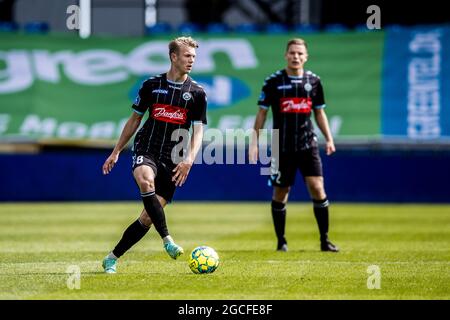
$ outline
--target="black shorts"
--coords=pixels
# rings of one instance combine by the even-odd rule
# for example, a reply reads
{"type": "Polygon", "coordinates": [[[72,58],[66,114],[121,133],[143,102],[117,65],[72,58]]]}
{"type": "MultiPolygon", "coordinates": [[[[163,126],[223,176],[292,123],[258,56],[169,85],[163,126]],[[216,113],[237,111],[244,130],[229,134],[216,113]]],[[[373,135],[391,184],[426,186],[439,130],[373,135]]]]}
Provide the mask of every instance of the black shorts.
{"type": "Polygon", "coordinates": [[[171,202],[176,189],[175,183],[172,179],[173,174],[172,170],[177,166],[170,160],[159,160],[155,157],[151,155],[147,154],[139,154],[133,153],[132,160],[132,172],[138,167],[144,165],[151,167],[154,172],[155,176],[155,193],[165,199],[168,203],[171,202]]]}
{"type": "Polygon", "coordinates": [[[272,161],[278,161],[278,171],[272,174],[269,179],[269,185],[281,187],[288,187],[294,185],[297,169],[299,169],[303,177],[314,176],[323,176],[322,165],[318,147],[315,146],[309,149],[293,153],[280,153],[279,159],[272,159],[272,161]]]}

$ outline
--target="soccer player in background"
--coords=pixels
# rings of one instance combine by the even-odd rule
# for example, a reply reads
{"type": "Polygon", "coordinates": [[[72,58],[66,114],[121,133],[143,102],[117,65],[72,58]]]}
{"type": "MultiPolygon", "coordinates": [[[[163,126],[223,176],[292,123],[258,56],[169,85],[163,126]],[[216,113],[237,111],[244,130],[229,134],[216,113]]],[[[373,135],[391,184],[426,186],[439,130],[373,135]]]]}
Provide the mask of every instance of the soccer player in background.
{"type": "Polygon", "coordinates": [[[321,251],[338,252],[338,247],[332,244],[328,237],[329,219],[329,203],[324,187],[322,167],[317,140],[310,117],[313,112],[318,126],[326,139],[326,154],[330,155],[336,151],[324,109],[325,105],[323,88],[319,77],[310,71],[304,70],[304,65],[308,58],[307,45],[303,39],[292,39],[287,43],[285,58],[287,64],[285,68],[274,73],[265,80],[258,102],[259,107],[254,126],[256,134],[250,145],[249,152],[250,162],[256,163],[258,155],[258,145],[257,141],[259,131],[264,125],[269,107],[271,107],[273,116],[273,129],[279,129],[279,159],[271,159],[278,162],[278,170],[270,176],[269,182],[273,187],[273,192],[271,208],[275,232],[278,240],[277,251],[288,251],[287,242],[285,235],[286,209],[290,188],[295,182],[295,176],[298,168],[301,172],[313,202],[313,209],[320,233],[321,251]]]}
{"type": "Polygon", "coordinates": [[[197,42],[189,37],[179,37],[169,43],[170,70],[166,73],[150,77],[143,82],[136,99],[132,107],[133,111],[124,128],[117,143],[112,152],[103,165],[103,174],[109,174],[118,160],[120,153],[137,130],[147,109],[150,115],[135,137],[133,147],[133,160],[132,169],[134,178],[140,190],[144,208],[138,219],[131,224],[124,232],[122,237],[115,247],[103,260],[103,267],[106,273],[115,273],[118,259],[147,233],[152,223],[162,239],[164,248],[171,258],[175,259],[183,253],[183,248],[175,243],[169,233],[165,218],[164,207],[171,201],[177,186],[182,186],[186,180],[202,142],[203,132],[203,126],[206,122],[207,97],[203,89],[188,75],[192,69],[196,55],[197,42]],[[183,141],[183,136],[178,129],[188,130],[193,124],[193,131],[190,141],[190,147],[181,162],[176,163],[172,150],[183,141]]]}

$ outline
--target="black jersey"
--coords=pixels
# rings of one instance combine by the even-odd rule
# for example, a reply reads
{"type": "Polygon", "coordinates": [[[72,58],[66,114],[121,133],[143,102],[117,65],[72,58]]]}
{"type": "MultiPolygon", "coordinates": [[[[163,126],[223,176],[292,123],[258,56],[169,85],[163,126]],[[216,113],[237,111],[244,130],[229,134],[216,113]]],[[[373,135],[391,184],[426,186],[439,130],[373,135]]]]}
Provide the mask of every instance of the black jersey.
{"type": "Polygon", "coordinates": [[[172,133],[178,129],[189,129],[192,123],[207,123],[206,117],[207,99],[205,92],[202,87],[189,77],[183,83],[178,83],[168,80],[166,74],[162,74],[149,78],[143,82],[135,102],[132,106],[135,112],[142,115],[148,110],[149,116],[145,123],[135,136],[133,149],[136,154],[150,154],[159,159],[171,159],[171,153],[174,146],[180,142],[182,137],[178,135],[178,140],[172,141],[172,133]]]}
{"type": "Polygon", "coordinates": [[[278,71],[266,78],[257,104],[262,108],[272,108],[273,118],[273,129],[279,129],[279,147],[280,152],[295,152],[308,149],[317,144],[317,140],[311,120],[311,112],[313,108],[325,108],[325,103],[323,89],[319,77],[310,71],[305,71],[303,76],[299,77],[289,76],[284,69],[278,71]]]}

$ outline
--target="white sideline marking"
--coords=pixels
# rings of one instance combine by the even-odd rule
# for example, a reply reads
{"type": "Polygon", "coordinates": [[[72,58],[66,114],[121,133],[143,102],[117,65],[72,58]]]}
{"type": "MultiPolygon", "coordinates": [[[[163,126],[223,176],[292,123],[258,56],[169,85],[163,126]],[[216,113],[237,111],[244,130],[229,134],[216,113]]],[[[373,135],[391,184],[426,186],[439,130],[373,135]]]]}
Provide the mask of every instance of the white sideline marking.
{"type": "MultiPolygon", "coordinates": [[[[341,261],[318,261],[304,260],[300,261],[284,260],[268,260],[265,262],[272,263],[282,263],[286,264],[287,263],[310,264],[324,263],[329,264],[339,264],[348,265],[357,264],[364,265],[376,263],[380,265],[383,264],[446,264],[450,265],[450,262],[446,261],[375,261],[377,262],[371,261],[363,262],[341,261]]],[[[260,263],[260,261],[252,261],[255,263],[260,263]]]]}

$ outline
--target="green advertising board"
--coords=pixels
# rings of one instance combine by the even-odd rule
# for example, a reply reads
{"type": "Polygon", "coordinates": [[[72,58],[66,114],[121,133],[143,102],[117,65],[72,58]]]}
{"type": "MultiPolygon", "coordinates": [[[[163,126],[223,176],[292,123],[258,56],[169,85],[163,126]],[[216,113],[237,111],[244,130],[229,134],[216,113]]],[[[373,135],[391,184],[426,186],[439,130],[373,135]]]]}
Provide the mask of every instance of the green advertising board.
{"type": "MultiPolygon", "coordinates": [[[[94,140],[115,140],[132,111],[130,107],[143,80],[150,75],[167,71],[169,66],[167,43],[176,35],[144,38],[91,38],[85,40],[70,36],[44,35],[1,34],[0,39],[0,139],[39,139],[44,138],[94,140]]],[[[368,32],[364,33],[323,34],[307,35],[303,37],[307,42],[310,56],[306,68],[320,76],[325,89],[326,109],[333,133],[337,140],[365,137],[376,137],[380,135],[380,105],[381,69],[384,32],[368,32]]],[[[284,54],[286,42],[297,34],[275,35],[238,35],[214,36],[201,34],[195,37],[200,43],[192,77],[204,86],[208,96],[208,127],[222,130],[252,127],[257,108],[256,104],[264,79],[271,74],[285,66],[284,54]]]]}

